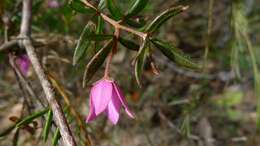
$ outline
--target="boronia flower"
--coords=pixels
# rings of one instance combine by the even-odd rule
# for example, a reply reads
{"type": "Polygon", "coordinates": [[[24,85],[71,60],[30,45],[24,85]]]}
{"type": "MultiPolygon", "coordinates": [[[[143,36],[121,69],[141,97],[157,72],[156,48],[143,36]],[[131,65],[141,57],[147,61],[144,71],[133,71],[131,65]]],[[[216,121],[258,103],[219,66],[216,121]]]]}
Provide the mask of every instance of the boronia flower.
{"type": "Polygon", "coordinates": [[[108,79],[102,79],[93,84],[93,85],[90,92],[89,105],[89,109],[90,107],[89,113],[86,119],[86,122],[90,122],[94,120],[99,115],[104,111],[108,118],[114,125],[118,122],[119,119],[121,106],[122,108],[123,106],[126,112],[129,117],[134,118],[134,114],[130,111],[124,96],[118,85],[117,85],[115,81],[108,79]]]}
{"type": "Polygon", "coordinates": [[[30,65],[31,64],[29,59],[27,55],[25,54],[23,55],[21,55],[16,58],[16,63],[18,66],[20,70],[24,76],[27,76],[29,71],[30,65]]]}

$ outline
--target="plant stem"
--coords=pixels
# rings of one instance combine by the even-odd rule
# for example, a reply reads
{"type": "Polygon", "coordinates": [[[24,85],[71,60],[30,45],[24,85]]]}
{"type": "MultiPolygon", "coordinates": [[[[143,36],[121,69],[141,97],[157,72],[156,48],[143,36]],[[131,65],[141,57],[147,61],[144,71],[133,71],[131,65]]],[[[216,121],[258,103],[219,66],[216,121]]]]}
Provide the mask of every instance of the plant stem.
{"type": "Polygon", "coordinates": [[[110,53],[109,54],[108,58],[107,59],[106,65],[105,67],[104,78],[107,79],[109,78],[109,72],[110,66],[113,56],[114,52],[115,53],[117,49],[117,41],[119,37],[120,33],[120,31],[116,26],[114,34],[115,37],[113,41],[113,47],[110,53]]]}
{"type": "Polygon", "coordinates": [[[128,32],[132,33],[142,38],[143,40],[148,36],[147,33],[142,33],[144,32],[137,31],[129,27],[127,27],[123,25],[122,26],[119,22],[121,21],[118,22],[112,19],[103,13],[99,12],[97,8],[96,8],[86,0],[81,0],[81,2],[82,2],[88,7],[95,9],[97,13],[98,14],[107,22],[111,24],[116,29],[121,29],[128,32]]]}

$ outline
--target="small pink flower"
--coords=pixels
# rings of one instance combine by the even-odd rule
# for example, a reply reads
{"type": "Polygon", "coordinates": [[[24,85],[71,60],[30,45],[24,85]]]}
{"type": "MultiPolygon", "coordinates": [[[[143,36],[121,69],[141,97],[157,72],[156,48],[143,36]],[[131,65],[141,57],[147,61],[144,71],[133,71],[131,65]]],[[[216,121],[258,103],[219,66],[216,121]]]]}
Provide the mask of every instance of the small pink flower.
{"type": "Polygon", "coordinates": [[[26,76],[28,75],[29,69],[31,64],[29,59],[27,55],[25,54],[23,55],[21,55],[16,58],[16,63],[18,66],[23,75],[26,76]]]}
{"type": "Polygon", "coordinates": [[[92,120],[96,119],[97,116],[103,112],[105,112],[108,118],[114,125],[117,124],[118,120],[119,120],[120,110],[121,106],[123,106],[126,112],[129,117],[134,118],[134,116],[131,111],[130,111],[124,96],[123,95],[120,89],[116,83],[112,80],[106,79],[102,79],[94,83],[92,89],[91,87],[90,95],[89,106],[90,108],[89,113],[86,119],[87,122],[91,122],[92,120]]]}
{"type": "Polygon", "coordinates": [[[56,0],[48,0],[48,7],[51,8],[59,8],[60,7],[60,3],[56,0]]]}

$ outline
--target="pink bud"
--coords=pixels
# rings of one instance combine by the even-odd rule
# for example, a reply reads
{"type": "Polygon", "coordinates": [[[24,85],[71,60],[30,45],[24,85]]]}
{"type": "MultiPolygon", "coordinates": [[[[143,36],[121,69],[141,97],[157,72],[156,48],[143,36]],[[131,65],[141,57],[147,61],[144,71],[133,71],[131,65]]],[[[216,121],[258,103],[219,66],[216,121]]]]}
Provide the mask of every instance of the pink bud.
{"type": "Polygon", "coordinates": [[[59,8],[60,7],[60,3],[56,0],[48,0],[48,7],[51,8],[59,8]]]}
{"type": "Polygon", "coordinates": [[[89,113],[86,119],[87,122],[91,122],[92,120],[96,119],[97,116],[103,112],[105,112],[108,118],[114,125],[118,123],[120,112],[120,108],[123,106],[126,112],[129,117],[134,118],[134,116],[131,111],[130,111],[124,96],[123,95],[120,89],[116,83],[112,80],[106,79],[102,79],[93,84],[93,86],[90,92],[89,109],[90,107],[89,113]]]}
{"type": "Polygon", "coordinates": [[[21,55],[17,57],[16,62],[16,63],[18,66],[23,75],[26,76],[28,75],[29,67],[30,69],[30,64],[31,64],[29,59],[27,55],[25,54],[23,55],[21,55]]]}

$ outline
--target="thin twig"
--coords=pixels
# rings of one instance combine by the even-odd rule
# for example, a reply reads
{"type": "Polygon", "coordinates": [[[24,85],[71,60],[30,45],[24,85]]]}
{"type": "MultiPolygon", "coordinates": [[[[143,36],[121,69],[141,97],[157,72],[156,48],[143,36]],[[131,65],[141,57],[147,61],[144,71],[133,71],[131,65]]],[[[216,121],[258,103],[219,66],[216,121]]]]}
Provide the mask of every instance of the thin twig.
{"type": "Polygon", "coordinates": [[[68,106],[71,113],[76,119],[77,122],[80,128],[84,133],[86,140],[87,140],[86,143],[88,146],[91,146],[91,142],[88,135],[88,131],[86,129],[84,125],[84,121],[82,119],[80,115],[73,106],[72,106],[68,96],[63,86],[57,81],[52,73],[48,72],[47,75],[51,82],[54,87],[56,88],[59,93],[63,98],[67,106],[68,106]]]}
{"type": "Polygon", "coordinates": [[[20,37],[24,38],[26,38],[20,41],[20,45],[25,48],[28,56],[37,75],[44,91],[46,96],[45,96],[53,112],[53,114],[54,120],[60,130],[60,133],[63,140],[64,145],[69,146],[76,146],[76,143],[68,124],[68,123],[62,110],[62,108],[58,101],[56,100],[52,85],[51,84],[48,79],[43,69],[40,64],[39,60],[37,56],[34,48],[30,39],[31,30],[32,2],[32,0],[23,0],[22,20],[20,33],[20,37]]]}
{"type": "Polygon", "coordinates": [[[12,40],[10,41],[5,43],[0,46],[0,52],[3,51],[4,51],[13,47],[17,45],[18,41],[19,40],[12,40]]]}

